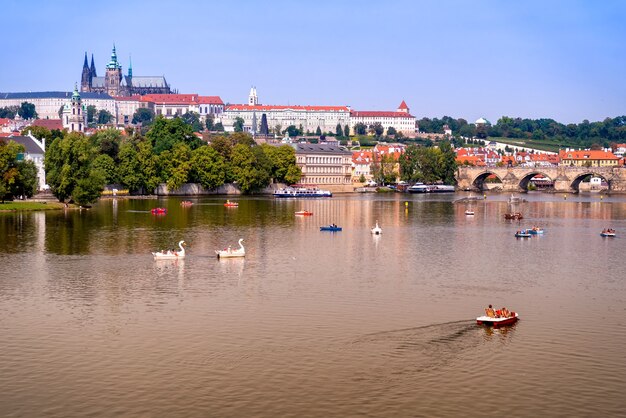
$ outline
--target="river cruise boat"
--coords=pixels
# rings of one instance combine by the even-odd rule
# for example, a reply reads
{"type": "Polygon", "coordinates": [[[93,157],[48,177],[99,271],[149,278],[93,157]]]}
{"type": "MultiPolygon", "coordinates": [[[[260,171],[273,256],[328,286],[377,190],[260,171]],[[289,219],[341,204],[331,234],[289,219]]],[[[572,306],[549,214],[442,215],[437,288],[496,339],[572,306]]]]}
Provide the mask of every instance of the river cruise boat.
{"type": "Polygon", "coordinates": [[[406,189],[410,193],[436,193],[455,192],[455,186],[439,184],[440,185],[428,185],[421,183],[417,183],[406,189]]]}
{"type": "Polygon", "coordinates": [[[332,193],[327,190],[323,190],[316,187],[286,187],[276,190],[273,194],[273,196],[279,198],[311,198],[328,197],[332,197],[332,193]]]}

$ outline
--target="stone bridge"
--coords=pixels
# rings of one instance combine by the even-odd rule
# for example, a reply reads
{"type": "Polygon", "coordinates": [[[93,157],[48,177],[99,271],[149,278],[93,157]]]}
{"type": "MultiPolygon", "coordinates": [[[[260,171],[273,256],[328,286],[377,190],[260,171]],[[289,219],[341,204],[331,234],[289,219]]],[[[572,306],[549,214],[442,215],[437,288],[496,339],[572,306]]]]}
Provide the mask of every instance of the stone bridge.
{"type": "Polygon", "coordinates": [[[554,191],[578,193],[580,182],[586,177],[590,175],[602,178],[606,181],[610,192],[626,192],[626,168],[610,167],[576,167],[566,166],[544,167],[487,167],[459,166],[456,177],[459,190],[485,190],[485,179],[493,173],[502,183],[502,191],[513,192],[527,191],[530,180],[535,176],[540,174],[554,182],[554,191]]]}

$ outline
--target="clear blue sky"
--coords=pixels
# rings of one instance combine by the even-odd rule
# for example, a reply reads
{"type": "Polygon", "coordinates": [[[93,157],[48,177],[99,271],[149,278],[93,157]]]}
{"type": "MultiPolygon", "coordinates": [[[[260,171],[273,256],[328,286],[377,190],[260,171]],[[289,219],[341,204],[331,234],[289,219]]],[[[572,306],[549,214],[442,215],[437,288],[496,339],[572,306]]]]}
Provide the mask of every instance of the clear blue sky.
{"type": "Polygon", "coordinates": [[[178,92],[221,96],[226,103],[245,103],[251,85],[256,85],[261,104],[349,105],[358,110],[394,110],[404,98],[416,117],[462,117],[472,121],[482,116],[494,122],[502,115],[534,118],[549,117],[565,123],[597,120],[626,114],[626,1],[365,1],[318,0],[314,1],[115,1],[43,1],[3,0],[3,30],[5,41],[0,68],[0,92],[71,90],[76,81],[80,82],[84,52],[94,53],[97,72],[102,76],[114,41],[125,73],[131,53],[134,75],[163,75],[178,92]]]}

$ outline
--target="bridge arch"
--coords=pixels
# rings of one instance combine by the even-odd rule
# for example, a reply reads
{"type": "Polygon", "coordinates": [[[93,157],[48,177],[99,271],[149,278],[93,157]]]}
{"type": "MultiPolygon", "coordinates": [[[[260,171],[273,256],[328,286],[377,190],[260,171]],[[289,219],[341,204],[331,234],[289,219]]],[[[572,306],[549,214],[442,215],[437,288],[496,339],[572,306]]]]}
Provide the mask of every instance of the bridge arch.
{"type": "Polygon", "coordinates": [[[538,175],[540,175],[549,180],[549,182],[553,184],[547,188],[553,188],[553,185],[554,179],[552,178],[544,172],[540,170],[534,170],[524,174],[524,175],[520,181],[519,184],[520,189],[525,190],[527,191],[531,180],[538,175]]]}
{"type": "Polygon", "coordinates": [[[485,184],[488,177],[492,175],[496,177],[500,183],[503,183],[503,179],[497,174],[493,171],[487,170],[480,173],[474,177],[471,183],[472,187],[480,191],[489,190],[485,184]]]}
{"type": "Polygon", "coordinates": [[[611,191],[611,185],[612,179],[605,175],[591,170],[590,171],[583,173],[578,174],[570,183],[570,187],[572,191],[579,192],[580,190],[580,183],[585,179],[589,177],[598,177],[607,182],[607,191],[611,191]]]}

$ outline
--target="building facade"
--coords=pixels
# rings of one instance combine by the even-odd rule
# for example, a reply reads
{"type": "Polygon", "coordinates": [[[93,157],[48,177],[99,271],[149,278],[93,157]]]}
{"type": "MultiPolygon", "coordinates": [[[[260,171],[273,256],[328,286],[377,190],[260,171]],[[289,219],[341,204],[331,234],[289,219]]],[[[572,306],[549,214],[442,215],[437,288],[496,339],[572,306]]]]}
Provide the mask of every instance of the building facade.
{"type": "Polygon", "coordinates": [[[351,178],[352,170],[352,153],[345,148],[340,146],[319,144],[297,143],[292,144],[296,151],[296,164],[302,171],[302,176],[299,184],[307,186],[321,186],[336,191],[352,191],[352,182],[351,178]]]}
{"type": "MultiPolygon", "coordinates": [[[[65,92],[54,91],[50,92],[34,92],[0,93],[0,107],[19,106],[24,102],[34,103],[37,114],[40,119],[59,119],[62,111],[62,107],[71,102],[73,92],[65,92]]],[[[82,103],[86,106],[94,105],[97,111],[101,110],[105,110],[115,116],[116,112],[116,106],[114,98],[106,94],[94,93],[81,93],[82,103]]]]}
{"type": "Polygon", "coordinates": [[[124,76],[122,72],[122,67],[118,60],[115,46],[113,46],[110,62],[105,66],[105,76],[97,76],[96,68],[94,62],[93,53],[91,59],[91,65],[88,65],[87,56],[85,52],[84,62],[81,77],[81,92],[90,92],[103,93],[114,97],[151,94],[169,94],[172,92],[164,76],[133,76],[132,64],[129,60],[128,74],[124,76]]]}
{"type": "Polygon", "coordinates": [[[63,127],[70,132],[84,132],[87,124],[87,111],[86,107],[82,102],[82,101],[76,85],[70,102],[71,103],[66,103],[63,108],[62,117],[63,127]]]}
{"type": "Polygon", "coordinates": [[[140,100],[145,103],[154,111],[155,115],[162,115],[167,118],[179,117],[188,112],[198,113],[202,121],[211,114],[217,119],[224,111],[224,104],[219,96],[200,96],[197,94],[148,94],[140,97],[140,100]]]}
{"type": "Polygon", "coordinates": [[[611,167],[619,165],[619,158],[610,151],[604,150],[571,150],[567,149],[559,151],[560,165],[586,167],[611,167]]]}
{"type": "Polygon", "coordinates": [[[404,100],[403,100],[396,111],[350,111],[350,120],[351,132],[355,133],[355,126],[359,123],[369,127],[378,123],[384,128],[384,134],[388,133],[389,128],[393,127],[396,131],[401,133],[405,136],[411,138],[416,136],[417,130],[417,119],[409,113],[409,109],[404,100]]]}

